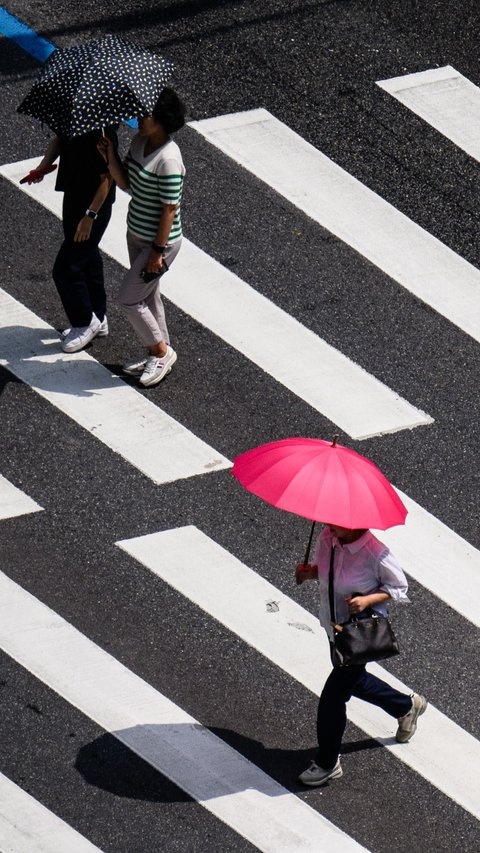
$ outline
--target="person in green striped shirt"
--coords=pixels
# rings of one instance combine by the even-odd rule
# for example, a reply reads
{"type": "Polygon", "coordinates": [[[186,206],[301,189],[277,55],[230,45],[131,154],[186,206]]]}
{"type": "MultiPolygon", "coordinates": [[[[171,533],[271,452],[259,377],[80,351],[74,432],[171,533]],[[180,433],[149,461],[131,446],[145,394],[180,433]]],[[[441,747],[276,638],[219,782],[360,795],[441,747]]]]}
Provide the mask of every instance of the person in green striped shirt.
{"type": "Polygon", "coordinates": [[[111,145],[104,137],[99,147],[108,164],[110,173],[118,186],[132,192],[127,217],[127,243],[131,267],[123,279],[118,296],[118,301],[147,350],[146,356],[123,366],[123,372],[138,377],[144,388],[158,384],[171,370],[178,357],[170,344],[163,303],[160,291],[160,278],[169,268],[179,251],[182,239],[181,202],[185,169],[179,147],[170,136],[184,125],[185,107],[172,89],[164,88],[151,114],[139,118],[139,131],[133,139],[123,165],[116,156],[111,145]]]}

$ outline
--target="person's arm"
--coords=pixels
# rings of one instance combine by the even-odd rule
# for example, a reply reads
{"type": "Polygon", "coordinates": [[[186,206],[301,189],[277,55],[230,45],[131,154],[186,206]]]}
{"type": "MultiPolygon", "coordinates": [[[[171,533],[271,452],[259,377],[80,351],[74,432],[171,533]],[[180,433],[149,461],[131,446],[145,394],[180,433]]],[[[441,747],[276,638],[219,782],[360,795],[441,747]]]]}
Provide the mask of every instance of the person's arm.
{"type": "Polygon", "coordinates": [[[148,272],[152,273],[161,271],[163,263],[163,251],[167,244],[168,238],[170,234],[175,216],[177,204],[164,204],[160,220],[158,225],[156,237],[153,242],[159,249],[152,247],[146,263],[146,268],[148,272]]]}
{"type": "Polygon", "coordinates": [[[130,186],[128,178],[128,173],[119,160],[117,152],[110,137],[103,135],[97,145],[97,148],[107,164],[107,167],[112,178],[121,189],[127,190],[130,186]]]}
{"type": "Polygon", "coordinates": [[[410,602],[407,595],[408,583],[404,573],[394,556],[387,547],[385,549],[380,555],[375,570],[375,574],[379,583],[379,588],[377,592],[362,596],[350,597],[346,599],[349,609],[351,613],[360,613],[366,608],[391,600],[395,602],[410,602]]]}
{"type": "Polygon", "coordinates": [[[376,604],[379,604],[387,601],[392,597],[386,592],[378,592],[367,595],[351,597],[347,597],[345,600],[348,605],[350,614],[356,614],[361,612],[367,608],[372,607],[376,604]]]}
{"type": "Polygon", "coordinates": [[[58,136],[54,136],[47,147],[44,156],[37,169],[42,169],[51,165],[58,157],[60,153],[60,140],[58,136]]]}
{"type": "MultiPolygon", "coordinates": [[[[107,197],[114,180],[109,173],[105,173],[100,176],[100,181],[93,199],[88,208],[98,214],[107,197]]],[[[74,238],[74,242],[81,242],[89,240],[94,220],[94,219],[86,215],[84,215],[78,224],[74,238]]]]}

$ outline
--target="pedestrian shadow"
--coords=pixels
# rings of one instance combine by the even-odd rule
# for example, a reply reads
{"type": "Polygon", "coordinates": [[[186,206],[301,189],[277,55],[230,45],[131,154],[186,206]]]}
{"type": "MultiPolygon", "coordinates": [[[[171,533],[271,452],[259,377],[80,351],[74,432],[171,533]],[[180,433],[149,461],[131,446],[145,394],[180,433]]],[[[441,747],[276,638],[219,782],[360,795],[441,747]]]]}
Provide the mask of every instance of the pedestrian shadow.
{"type": "Polygon", "coordinates": [[[12,373],[18,379],[29,385],[39,392],[47,392],[64,397],[93,397],[101,390],[127,387],[125,382],[117,375],[112,376],[108,368],[97,361],[84,357],[85,350],[79,353],[68,354],[62,351],[60,334],[52,329],[23,327],[19,325],[0,328],[0,356],[4,368],[12,373]]]}

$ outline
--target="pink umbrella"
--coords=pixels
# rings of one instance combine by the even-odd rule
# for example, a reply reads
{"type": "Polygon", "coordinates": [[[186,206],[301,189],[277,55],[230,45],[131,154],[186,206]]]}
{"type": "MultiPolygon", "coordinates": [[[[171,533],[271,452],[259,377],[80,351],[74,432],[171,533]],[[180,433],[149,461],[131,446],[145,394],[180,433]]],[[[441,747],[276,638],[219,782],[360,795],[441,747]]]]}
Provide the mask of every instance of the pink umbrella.
{"type": "Polygon", "coordinates": [[[315,521],[325,522],[351,529],[371,528],[384,529],[405,523],[407,511],[393,487],[374,463],[352,450],[337,444],[336,435],[332,443],[323,440],[303,438],[290,438],[260,446],[236,457],[232,473],[246,489],[275,506],[315,521]]]}

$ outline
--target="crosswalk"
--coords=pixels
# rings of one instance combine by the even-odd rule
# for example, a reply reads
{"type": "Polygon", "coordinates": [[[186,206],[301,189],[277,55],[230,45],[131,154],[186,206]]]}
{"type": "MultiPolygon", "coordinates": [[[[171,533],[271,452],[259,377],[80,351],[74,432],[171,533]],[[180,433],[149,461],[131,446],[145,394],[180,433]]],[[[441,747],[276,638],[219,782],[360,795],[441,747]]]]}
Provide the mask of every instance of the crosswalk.
{"type": "Polygon", "coordinates": [[[476,160],[480,160],[480,88],[449,65],[442,67],[377,82],[378,86],[391,95],[476,160]]]}
{"type": "MultiPolygon", "coordinates": [[[[169,299],[228,343],[251,359],[265,371],[335,423],[353,438],[360,439],[432,423],[432,418],[410,404],[260,294],[186,239],[181,253],[164,285],[164,293],[169,299]],[[291,351],[288,359],[279,360],[278,355],[287,340],[291,351]],[[337,392],[332,396],[330,389],[333,382],[337,392]]],[[[54,190],[54,181],[51,177],[38,185],[20,187],[19,181],[38,161],[34,158],[27,161],[4,165],[0,172],[55,214],[61,217],[61,197],[54,190]]],[[[127,193],[119,192],[111,222],[101,244],[103,250],[124,266],[128,266],[124,236],[124,225],[128,200],[127,193]]]]}
{"type": "Polygon", "coordinates": [[[318,851],[319,839],[334,853],[347,853],[364,849],[226,745],[166,697],[151,687],[4,575],[0,575],[1,646],[8,654],[162,773],[214,814],[266,853],[285,853],[297,849],[318,851]]]}
{"type": "Polygon", "coordinates": [[[29,513],[36,512],[42,509],[37,503],[20,489],[0,474],[0,519],[10,518],[29,513]]]}
{"type": "Polygon", "coordinates": [[[59,334],[50,326],[6,293],[0,289],[0,342],[2,351],[8,353],[8,358],[0,360],[14,375],[31,386],[35,391],[156,482],[162,483],[229,467],[231,463],[203,442],[148,400],[144,399],[85,352],[73,358],[61,351],[59,334]]]}
{"type": "Polygon", "coordinates": [[[480,271],[357,180],[263,108],[242,113],[222,116],[191,123],[193,127],[211,143],[289,200],[325,228],[347,243],[397,282],[476,340],[480,342],[480,271]]]}
{"type": "MultiPolygon", "coordinates": [[[[328,850],[337,853],[379,849],[374,831],[368,843],[338,810],[332,820],[320,796],[306,801],[212,732],[207,721],[196,717],[75,627],[75,615],[66,619],[11,578],[8,565],[0,576],[0,648],[16,663],[151,766],[254,849],[272,853],[328,850]]],[[[226,155],[356,251],[475,342],[480,342],[480,271],[342,169],[263,108],[191,123],[189,127],[226,155]]],[[[276,384],[356,441],[432,428],[438,419],[396,392],[316,334],[188,239],[165,283],[164,293],[175,306],[218,338],[220,345],[238,352],[276,384]],[[278,358],[288,340],[289,358],[278,358]]],[[[50,405],[107,448],[146,477],[161,497],[183,480],[183,488],[216,489],[220,478],[226,479],[238,440],[233,424],[228,426],[230,451],[220,452],[161,408],[159,400],[139,393],[86,352],[70,356],[62,353],[56,329],[6,290],[0,290],[0,364],[50,405]]],[[[290,682],[317,696],[329,669],[326,642],[315,615],[262,575],[205,529],[183,519],[176,526],[161,517],[155,528],[111,539],[110,565],[114,574],[120,558],[127,558],[133,587],[144,582],[139,569],[147,569],[158,589],[173,591],[202,614],[207,624],[220,623],[230,641],[254,650],[290,682]]],[[[348,716],[363,735],[380,743],[400,773],[423,783],[469,818],[480,818],[479,740],[436,701],[431,701],[415,739],[406,746],[395,743],[391,723],[378,709],[353,699],[348,716]]],[[[480,551],[399,489],[409,511],[407,526],[380,533],[416,585],[449,618],[449,625],[479,628],[480,551]]],[[[466,105],[477,116],[479,90],[449,66],[377,84],[478,160],[477,117],[467,132],[461,117],[466,105]]],[[[0,848],[11,853],[97,850],[101,849],[7,777],[0,775],[0,848]]],[[[27,205],[33,201],[59,217],[61,199],[49,179],[34,187],[19,186],[19,180],[39,159],[1,165],[0,174],[22,193],[27,205]]],[[[0,520],[48,512],[8,478],[0,474],[0,520]]],[[[120,192],[102,248],[119,266],[128,265],[123,234],[127,197],[120,192]]],[[[410,689],[393,671],[375,665],[370,668],[400,690],[410,689]]]]}
{"type": "MultiPolygon", "coordinates": [[[[171,530],[117,543],[122,548],[236,634],[317,695],[330,670],[328,650],[325,635],[317,619],[215,543],[195,527],[171,530]],[[311,660],[319,660],[318,666],[312,671],[311,660]],[[227,586],[221,582],[226,576],[230,579],[227,586]],[[276,606],[270,610],[267,604],[274,601],[276,606]]],[[[427,709],[424,726],[407,751],[392,740],[392,725],[381,710],[354,698],[350,702],[349,718],[371,736],[384,741],[385,747],[474,815],[480,819],[480,805],[477,789],[472,791],[470,780],[474,777],[480,758],[480,743],[446,718],[431,705],[427,709]],[[455,768],[454,755],[463,755],[462,765],[455,768]]],[[[408,687],[378,665],[371,665],[370,670],[403,692],[408,692],[408,687]]]]}
{"type": "Polygon", "coordinates": [[[92,844],[27,793],[0,773],[0,801],[2,805],[0,811],[0,848],[7,853],[64,853],[102,853],[99,848],[92,844]]]}

